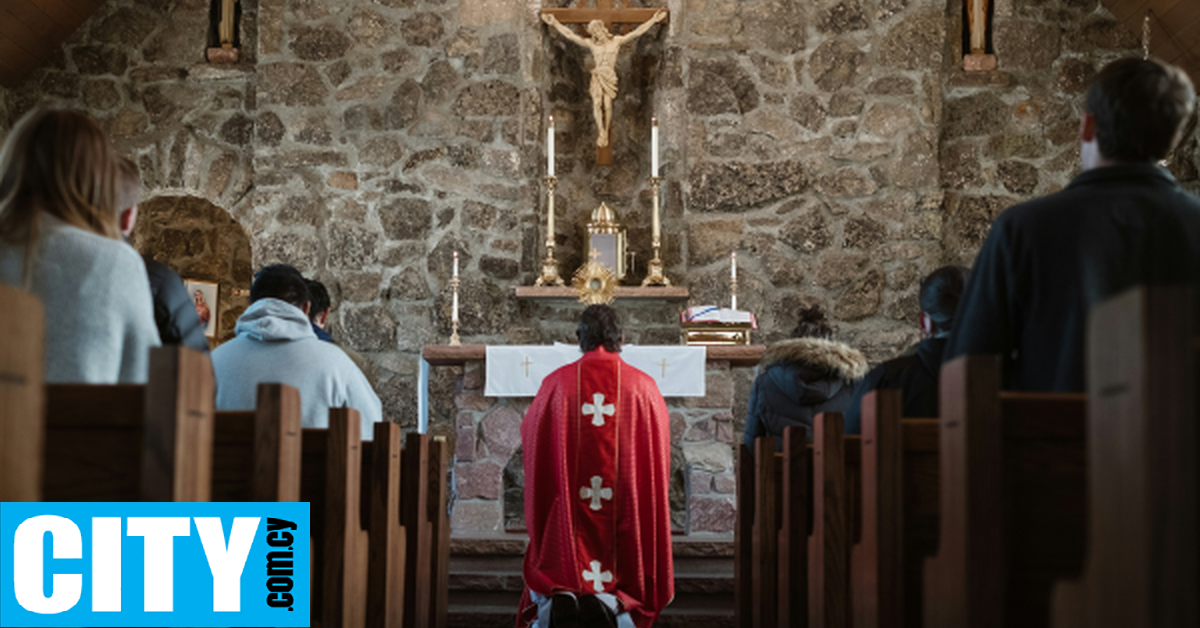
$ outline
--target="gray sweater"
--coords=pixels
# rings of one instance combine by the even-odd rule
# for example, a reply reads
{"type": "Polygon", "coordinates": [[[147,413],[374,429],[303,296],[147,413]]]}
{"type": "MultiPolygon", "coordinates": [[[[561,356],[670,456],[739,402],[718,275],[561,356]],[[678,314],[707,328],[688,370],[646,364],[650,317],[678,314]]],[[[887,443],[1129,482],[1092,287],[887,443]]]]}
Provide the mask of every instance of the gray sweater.
{"type": "Polygon", "coordinates": [[[318,340],[306,315],[298,308],[281,300],[266,298],[253,303],[240,317],[236,326],[236,337],[214,350],[212,356],[217,384],[217,409],[230,411],[253,410],[256,405],[258,383],[284,383],[300,391],[303,427],[324,428],[328,426],[328,412],[330,408],[348,407],[360,411],[363,440],[372,440],[373,424],[382,420],[381,403],[364,375],[344,352],[334,344],[318,340]]]}
{"type": "MultiPolygon", "coordinates": [[[[40,217],[38,245],[30,290],[43,301],[46,317],[46,381],[50,383],[86,383],[91,384],[142,383],[146,382],[150,348],[160,345],[145,267],[139,254],[125,242],[108,238],[70,226],[44,212],[40,217]]],[[[23,288],[24,247],[0,242],[0,282],[23,288]]]]}

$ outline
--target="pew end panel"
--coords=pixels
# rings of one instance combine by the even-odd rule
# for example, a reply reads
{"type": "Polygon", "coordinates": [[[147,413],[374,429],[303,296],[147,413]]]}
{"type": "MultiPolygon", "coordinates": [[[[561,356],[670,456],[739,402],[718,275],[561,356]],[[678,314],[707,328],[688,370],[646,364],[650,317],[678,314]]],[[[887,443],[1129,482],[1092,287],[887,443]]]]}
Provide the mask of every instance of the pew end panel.
{"type": "Polygon", "coordinates": [[[43,470],[46,430],[43,420],[46,402],[44,385],[45,369],[45,317],[43,305],[35,295],[10,286],[0,285],[0,299],[5,304],[6,322],[0,329],[0,502],[42,501],[43,470]]]}
{"type": "Polygon", "coordinates": [[[768,628],[778,625],[779,590],[778,575],[778,549],[781,491],[781,457],[775,452],[776,442],[774,437],[767,436],[756,439],[754,461],[755,491],[751,549],[752,553],[751,614],[751,625],[755,628],[768,628]]]}
{"type": "Polygon", "coordinates": [[[781,520],[778,545],[779,625],[798,628],[808,625],[808,537],[810,532],[812,503],[811,464],[808,445],[808,429],[803,427],[787,427],[783,435],[781,520]]]}
{"type": "Polygon", "coordinates": [[[853,625],[857,628],[899,628],[905,616],[903,592],[904,572],[904,487],[903,446],[901,418],[903,401],[902,392],[897,390],[881,390],[868,393],[862,400],[861,469],[862,523],[860,540],[852,547],[851,574],[853,605],[853,625]]]}
{"type": "Polygon", "coordinates": [[[434,553],[431,545],[434,539],[432,527],[428,518],[428,511],[431,444],[428,435],[409,432],[406,436],[401,461],[402,466],[401,477],[401,522],[406,530],[406,560],[404,580],[405,593],[404,626],[431,626],[432,585],[430,578],[434,553]]]}
{"type": "Polygon", "coordinates": [[[1138,626],[1188,627],[1200,625],[1200,604],[1195,593],[1200,587],[1200,549],[1197,487],[1200,432],[1197,428],[1200,382],[1196,320],[1198,311],[1195,288],[1178,286],[1136,287],[1094,308],[1089,319],[1087,365],[1090,408],[1087,442],[1088,483],[1087,552],[1082,578],[1058,583],[1053,606],[1055,628],[1138,626]]]}
{"type": "Polygon", "coordinates": [[[141,490],[143,498],[148,501],[211,501],[215,397],[214,376],[210,358],[206,355],[178,345],[153,348],[150,354],[150,376],[145,395],[145,413],[141,455],[142,465],[141,490]]]}
{"type": "Polygon", "coordinates": [[[406,530],[400,523],[402,431],[399,425],[388,422],[375,424],[373,441],[369,448],[364,448],[364,477],[370,480],[363,485],[369,485],[369,514],[367,518],[369,544],[368,571],[367,628],[400,628],[403,624],[404,602],[404,575],[406,543],[406,530]]]}
{"type": "Polygon", "coordinates": [[[973,564],[1002,565],[1005,554],[1002,493],[1003,459],[1001,416],[997,398],[1000,387],[1000,361],[995,356],[964,356],[943,365],[940,377],[940,423],[939,438],[940,518],[938,551],[926,564],[923,598],[925,628],[999,628],[1004,626],[1004,584],[1002,570],[970,570],[973,564]]]}

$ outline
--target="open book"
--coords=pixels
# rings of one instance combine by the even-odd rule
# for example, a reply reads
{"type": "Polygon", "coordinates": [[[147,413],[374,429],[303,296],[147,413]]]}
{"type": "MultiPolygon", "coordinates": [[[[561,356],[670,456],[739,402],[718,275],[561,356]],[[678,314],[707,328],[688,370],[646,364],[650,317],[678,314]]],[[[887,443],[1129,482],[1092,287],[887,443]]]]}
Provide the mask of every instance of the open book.
{"type": "Polygon", "coordinates": [[[753,329],[757,329],[757,324],[754,313],[715,306],[693,306],[681,312],[681,322],[685,324],[692,323],[750,324],[753,329]]]}

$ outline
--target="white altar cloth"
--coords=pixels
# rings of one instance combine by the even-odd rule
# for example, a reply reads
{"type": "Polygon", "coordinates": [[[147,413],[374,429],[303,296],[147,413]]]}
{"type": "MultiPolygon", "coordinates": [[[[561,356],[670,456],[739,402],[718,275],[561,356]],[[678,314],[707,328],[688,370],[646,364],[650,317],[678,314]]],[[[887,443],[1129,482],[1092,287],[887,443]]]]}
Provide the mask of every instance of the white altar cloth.
{"type": "MultiPolygon", "coordinates": [[[[552,346],[490,346],[486,347],[485,397],[535,397],[543,379],[555,370],[579,359],[582,354],[577,345],[556,344],[552,346]]],[[[624,345],[620,354],[624,362],[652,376],[664,397],[701,397],[705,395],[706,349],[700,346],[646,346],[624,345]]]]}

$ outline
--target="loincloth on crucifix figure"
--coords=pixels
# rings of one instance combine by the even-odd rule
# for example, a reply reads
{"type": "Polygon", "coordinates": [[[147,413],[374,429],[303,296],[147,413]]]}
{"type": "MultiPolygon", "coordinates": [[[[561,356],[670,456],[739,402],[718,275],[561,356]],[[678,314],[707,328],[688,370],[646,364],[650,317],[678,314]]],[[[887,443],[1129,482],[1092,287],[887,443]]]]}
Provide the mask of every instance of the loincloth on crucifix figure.
{"type": "Polygon", "coordinates": [[[617,94],[619,81],[616,71],[616,63],[622,46],[645,33],[654,25],[666,19],[668,14],[664,11],[657,11],[651,19],[643,23],[627,35],[612,35],[601,20],[591,20],[586,27],[591,38],[583,38],[561,23],[553,14],[543,13],[542,18],[544,22],[554,28],[564,37],[570,41],[591,51],[594,63],[589,90],[593,103],[593,114],[597,128],[597,146],[602,147],[608,146],[612,117],[612,105],[617,94]]]}

